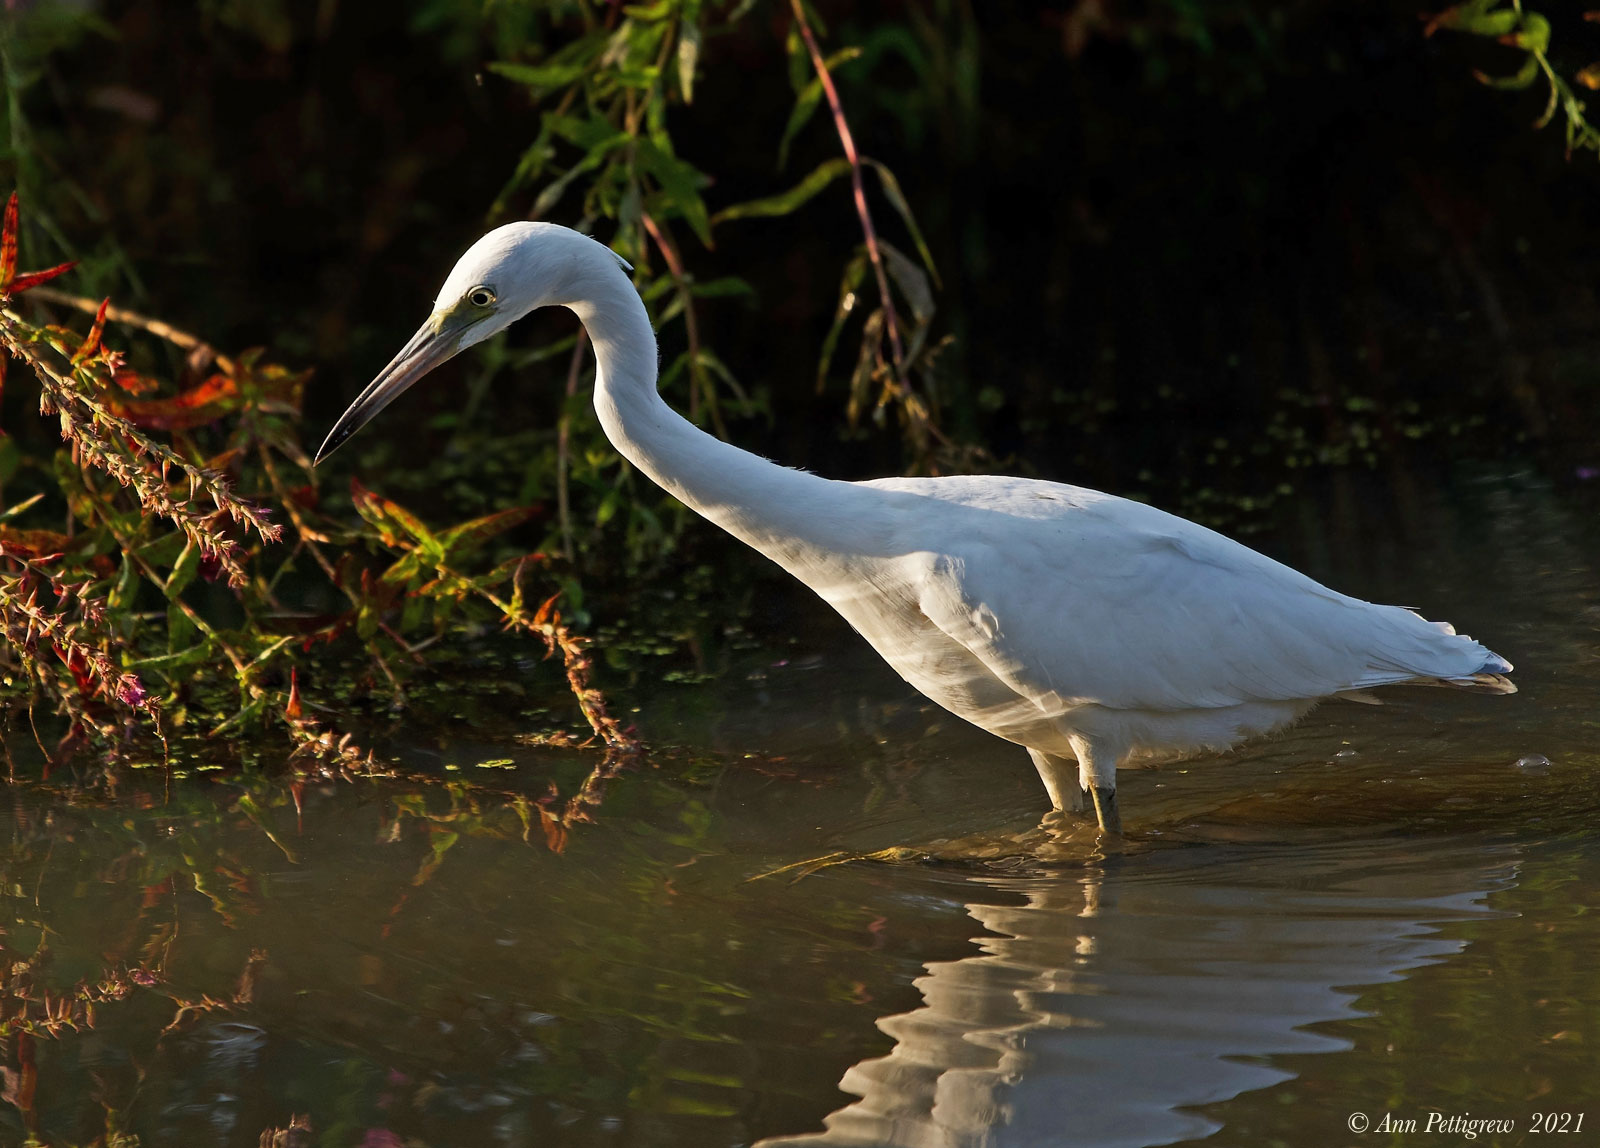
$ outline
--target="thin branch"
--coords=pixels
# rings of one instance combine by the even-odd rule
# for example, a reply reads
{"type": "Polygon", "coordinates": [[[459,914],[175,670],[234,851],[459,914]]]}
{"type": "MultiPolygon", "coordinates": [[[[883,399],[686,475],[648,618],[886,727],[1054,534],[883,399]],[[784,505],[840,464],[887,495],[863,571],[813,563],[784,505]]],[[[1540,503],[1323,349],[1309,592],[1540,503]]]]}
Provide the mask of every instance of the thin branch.
{"type": "Polygon", "coordinates": [[[570,412],[571,400],[575,397],[588,338],[586,329],[580,325],[571,356],[565,390],[566,397],[558,423],[557,444],[557,490],[558,516],[565,554],[568,561],[576,563],[577,559],[571,519],[569,483],[571,420],[570,412]]]}
{"type": "MultiPolygon", "coordinates": [[[[199,337],[167,323],[115,305],[105,305],[105,316],[107,320],[143,330],[187,351],[201,351],[210,356],[224,374],[232,376],[235,372],[235,363],[199,337]]],[[[46,286],[37,286],[28,291],[29,298],[71,307],[92,316],[98,312],[102,304],[95,300],[46,286]]]]}
{"type": "Polygon", "coordinates": [[[885,317],[886,330],[890,341],[896,380],[902,390],[910,390],[897,316],[893,304],[887,275],[865,193],[861,162],[832,77],[804,13],[802,0],[789,0],[795,19],[827,99],[841,145],[850,168],[853,194],[864,237],[866,250],[875,275],[885,317]]]}
{"type": "Polygon", "coordinates": [[[714,427],[719,437],[726,438],[727,433],[701,362],[701,344],[694,301],[685,269],[676,247],[648,212],[641,212],[641,222],[661,252],[673,278],[683,306],[689,351],[689,372],[691,381],[689,405],[690,420],[697,420],[700,393],[705,392],[714,427]]]}

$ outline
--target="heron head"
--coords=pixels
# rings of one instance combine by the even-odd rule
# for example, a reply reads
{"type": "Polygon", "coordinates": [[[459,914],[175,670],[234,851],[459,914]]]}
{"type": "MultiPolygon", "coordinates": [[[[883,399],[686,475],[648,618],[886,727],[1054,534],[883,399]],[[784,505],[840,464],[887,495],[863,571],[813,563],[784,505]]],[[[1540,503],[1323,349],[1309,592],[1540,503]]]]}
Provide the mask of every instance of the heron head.
{"type": "Polygon", "coordinates": [[[617,265],[630,266],[600,243],[568,228],[546,223],[520,222],[503,226],[484,235],[460,258],[443,285],[429,317],[404,347],[342,415],[317,453],[317,463],[329,455],[415,382],[462,350],[492,336],[529,312],[544,306],[570,303],[586,295],[585,280],[600,268],[615,274],[617,265]]]}

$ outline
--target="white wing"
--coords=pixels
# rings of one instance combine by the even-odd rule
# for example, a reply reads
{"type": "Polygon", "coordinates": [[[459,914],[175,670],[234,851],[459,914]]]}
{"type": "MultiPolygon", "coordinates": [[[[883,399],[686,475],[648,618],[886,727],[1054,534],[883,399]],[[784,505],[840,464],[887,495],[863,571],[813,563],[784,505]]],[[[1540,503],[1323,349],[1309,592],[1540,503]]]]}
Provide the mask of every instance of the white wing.
{"type": "Polygon", "coordinates": [[[1511,668],[1480,645],[1402,608],[1369,604],[1329,590],[1304,575],[1202,527],[1141,504],[1059,484],[1012,479],[884,480],[865,485],[916,497],[923,507],[901,506],[920,521],[900,531],[922,613],[1018,693],[1050,706],[1052,695],[1068,704],[1094,703],[1120,709],[1170,710],[1232,706],[1243,702],[1319,698],[1343,691],[1419,679],[1467,679],[1483,671],[1511,668]],[[918,536],[939,542],[919,547],[918,536]]]}

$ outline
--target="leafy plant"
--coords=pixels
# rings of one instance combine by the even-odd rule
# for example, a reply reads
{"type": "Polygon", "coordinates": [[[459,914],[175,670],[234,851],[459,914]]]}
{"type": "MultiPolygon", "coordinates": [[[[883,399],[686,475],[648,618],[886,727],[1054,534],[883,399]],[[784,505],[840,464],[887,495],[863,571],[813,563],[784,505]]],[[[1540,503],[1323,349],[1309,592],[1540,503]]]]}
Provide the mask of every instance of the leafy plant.
{"type": "MultiPolygon", "coordinates": [[[[1475,72],[1476,79],[1489,86],[1509,90],[1527,90],[1542,78],[1548,87],[1548,98],[1542,114],[1533,122],[1536,131],[1551,123],[1559,109],[1565,122],[1567,152],[1590,150],[1600,153],[1600,133],[1586,120],[1584,103],[1578,99],[1573,87],[1561,76],[1548,58],[1552,25],[1546,16],[1523,8],[1522,0],[1511,0],[1507,5],[1498,0],[1467,0],[1429,18],[1425,30],[1428,35],[1441,28],[1483,37],[1523,53],[1523,63],[1510,75],[1492,75],[1480,70],[1475,72]]],[[[1592,63],[1576,74],[1575,81],[1590,89],[1600,88],[1600,63],[1592,63]]],[[[1600,20],[1600,13],[1585,13],[1587,20],[1600,20]]]]}
{"type": "MultiPolygon", "coordinates": [[[[583,642],[562,615],[582,606],[577,569],[599,536],[623,536],[632,570],[673,545],[683,508],[636,481],[601,435],[580,394],[589,353],[582,335],[533,355],[568,354],[567,402],[556,433],[526,464],[533,487],[556,488],[554,524],[530,500],[436,527],[383,492],[352,482],[347,501],[312,470],[298,433],[307,374],[271,362],[260,349],[231,357],[161,320],[43,286],[68,266],[18,277],[15,196],[5,227],[0,343],[38,382],[41,409],[58,420],[64,445],[51,454],[6,438],[0,456],[0,532],[0,606],[10,645],[0,657],[12,701],[66,719],[58,758],[91,740],[133,756],[139,730],[156,735],[169,758],[177,743],[275,728],[289,734],[300,758],[348,769],[371,764],[340,726],[360,712],[404,704],[408,680],[431,643],[493,624],[535,635],[564,667],[569,688],[591,730],[616,757],[638,750],[596,689],[583,642]],[[58,321],[61,307],[93,316],[86,332],[58,321]],[[112,346],[114,326],[147,341],[129,350],[112,346]],[[542,549],[510,543],[543,530],[542,549]]],[[[941,343],[933,337],[935,266],[901,184],[885,164],[858,152],[832,70],[856,50],[823,54],[816,12],[795,0],[784,44],[796,102],[777,139],[780,161],[825,103],[841,150],[786,191],[713,210],[706,197],[712,178],[681,157],[671,131],[673,107],[693,103],[709,45],[752,12],[754,4],[696,0],[604,5],[545,3],[494,17],[494,40],[505,54],[487,72],[524,89],[539,111],[537,131],[489,214],[577,212],[579,225],[611,220],[614,247],[638,267],[638,285],[658,327],[679,337],[660,379],[693,419],[724,435],[729,417],[761,413],[761,394],[741,384],[701,334],[700,311],[710,301],[751,293],[740,277],[696,278],[684,243],[711,250],[717,228],[788,214],[847,177],[863,240],[845,264],[834,321],[822,348],[817,383],[824,386],[846,325],[862,315],[846,405],[850,420],[898,414],[914,467],[936,471],[958,461],[925,394],[941,343]],[[878,233],[868,193],[874,188],[901,218],[918,254],[905,255],[878,233]]],[[[495,344],[468,398],[469,412],[509,355],[495,344]]],[[[616,764],[602,766],[562,816],[575,820],[616,764]]],[[[490,9],[444,3],[425,7],[419,20],[443,21],[490,9]]],[[[26,83],[7,56],[14,91],[26,83]]]]}
{"type": "Polygon", "coordinates": [[[219,735],[275,725],[290,734],[300,755],[348,767],[363,760],[348,738],[327,727],[328,700],[300,692],[300,675],[314,646],[333,647],[335,667],[360,651],[395,703],[404,699],[404,666],[418,662],[417,645],[492,620],[534,632],[562,657],[583,710],[610,748],[634,748],[589,687],[582,648],[553,607],[558,588],[547,576],[546,603],[538,612],[523,607],[524,586],[547,562],[540,554],[486,555],[534,512],[514,507],[433,532],[402,506],[357,484],[351,488],[356,520],[329,513],[296,430],[307,373],[267,363],[259,350],[229,358],[164,323],[41,287],[71,265],[25,275],[16,274],[18,214],[15,195],[7,207],[0,253],[0,341],[9,355],[31,369],[43,414],[56,416],[65,445],[50,459],[28,457],[11,437],[0,441],[1,479],[22,475],[41,488],[0,510],[0,614],[9,642],[0,659],[11,699],[63,715],[68,726],[57,756],[93,738],[126,754],[132,733],[219,735]],[[186,376],[169,380],[135,370],[106,340],[107,322],[135,326],[191,352],[186,376]],[[26,318],[15,308],[31,290],[36,298],[95,312],[87,333],[26,318]],[[65,531],[44,526],[47,516],[63,512],[65,531]],[[341,608],[314,610],[308,603],[343,599],[341,608]]]}
{"type": "MultiPolygon", "coordinates": [[[[726,414],[755,415],[763,405],[732,373],[701,336],[697,310],[704,300],[749,294],[749,284],[734,275],[700,282],[687,270],[679,229],[710,250],[717,229],[736,220],[790,215],[842,177],[849,178],[864,242],[845,265],[834,321],[822,347],[817,384],[824,386],[845,324],[863,312],[861,342],[849,380],[848,416],[853,423],[867,413],[881,422],[889,410],[898,410],[914,464],[924,470],[948,466],[947,442],[914,378],[933,369],[941,343],[931,338],[936,276],[932,257],[899,182],[887,165],[858,153],[831,70],[860,53],[851,47],[824,58],[812,26],[816,16],[794,0],[786,46],[796,103],[778,142],[780,168],[792,142],[825,100],[845,155],[821,163],[789,189],[712,212],[703,195],[713,180],[679,155],[668,124],[672,105],[692,103],[704,48],[753,11],[753,3],[660,0],[652,5],[608,6],[603,18],[588,4],[549,6],[547,40],[562,46],[548,51],[537,37],[527,46],[528,59],[491,62],[488,71],[523,86],[541,111],[538,132],[490,212],[501,217],[532,191],[527,217],[542,218],[579,195],[580,228],[604,218],[615,222],[613,247],[637,267],[639,284],[659,330],[681,320],[687,348],[665,363],[660,384],[668,392],[687,384],[687,415],[726,436],[726,414]],[[874,226],[864,176],[868,170],[911,234],[919,259],[910,258],[883,239],[874,226]],[[860,289],[870,270],[877,305],[864,308],[860,289]]],[[[572,468],[570,412],[562,422],[562,535],[571,542],[572,528],[566,484],[572,468]]],[[[577,392],[584,345],[574,348],[568,394],[577,392]]],[[[632,507],[656,517],[633,491],[632,507]]]]}

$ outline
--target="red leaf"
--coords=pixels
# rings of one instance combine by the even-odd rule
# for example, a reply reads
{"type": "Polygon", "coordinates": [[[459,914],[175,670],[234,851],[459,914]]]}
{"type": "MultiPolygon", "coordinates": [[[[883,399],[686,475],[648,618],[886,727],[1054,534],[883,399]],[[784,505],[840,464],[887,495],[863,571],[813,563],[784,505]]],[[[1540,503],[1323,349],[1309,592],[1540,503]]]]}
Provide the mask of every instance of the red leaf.
{"type": "Polygon", "coordinates": [[[78,350],[73,354],[71,362],[76,365],[86,362],[96,354],[100,349],[107,309],[109,305],[109,298],[105,298],[100,306],[90,330],[85,337],[78,350]]]}
{"type": "Polygon", "coordinates": [[[72,539],[64,534],[46,530],[27,530],[15,529],[8,526],[0,526],[0,552],[8,556],[38,561],[59,558],[72,544],[72,539]]]}
{"type": "Polygon", "coordinates": [[[437,547],[439,543],[417,516],[397,503],[363,486],[359,481],[351,477],[351,496],[357,512],[380,532],[385,545],[408,549],[408,544],[418,544],[428,547],[437,547]]]}
{"type": "Polygon", "coordinates": [[[29,273],[15,278],[6,289],[6,293],[13,296],[63,274],[77,266],[77,260],[71,260],[41,271],[29,273]]]}
{"type": "Polygon", "coordinates": [[[128,368],[122,368],[113,371],[113,382],[124,391],[134,395],[148,394],[159,389],[160,385],[158,381],[128,368]]]}
{"type": "Polygon", "coordinates": [[[0,291],[8,290],[15,276],[17,256],[18,196],[14,190],[9,199],[4,214],[3,231],[0,231],[0,291]]]}
{"type": "Polygon", "coordinates": [[[168,430],[190,429],[213,422],[237,409],[242,401],[237,383],[227,376],[216,374],[194,387],[168,398],[144,400],[122,399],[113,396],[110,404],[116,413],[143,429],[168,430]]]}

